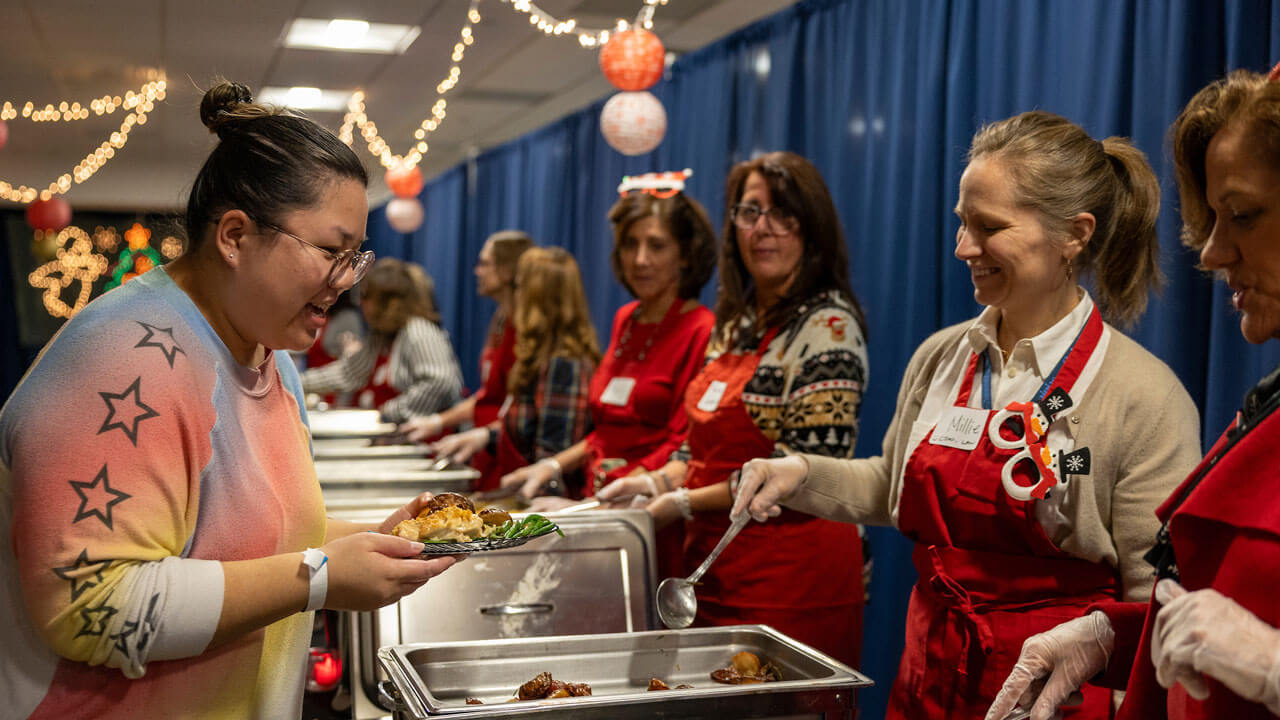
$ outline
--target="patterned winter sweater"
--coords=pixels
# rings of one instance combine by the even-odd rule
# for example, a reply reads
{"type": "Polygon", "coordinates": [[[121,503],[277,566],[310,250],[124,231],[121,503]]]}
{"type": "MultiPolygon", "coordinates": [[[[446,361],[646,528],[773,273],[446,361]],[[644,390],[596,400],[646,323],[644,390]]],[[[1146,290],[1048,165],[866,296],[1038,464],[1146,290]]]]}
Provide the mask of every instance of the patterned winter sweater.
{"type": "MultiPolygon", "coordinates": [[[[833,293],[821,293],[805,304],[771,341],[754,375],[744,389],[744,405],[763,434],[775,443],[774,457],[800,452],[843,458],[851,457],[856,442],[860,407],[867,378],[867,346],[850,304],[833,293]]],[[[750,315],[744,318],[733,353],[756,352],[765,334],[751,330],[755,319],[750,315]]],[[[708,363],[726,351],[728,333],[720,329],[707,348],[708,363]]],[[[687,443],[671,457],[688,462],[689,456],[687,443]]]]}
{"type": "Polygon", "coordinates": [[[221,561],[260,558],[322,544],[326,524],[320,489],[315,477],[297,373],[287,355],[275,353],[256,369],[239,365],[186,294],[159,267],[92,302],[57,334],[0,412],[0,644],[0,716],[23,718],[297,718],[312,616],[300,613],[208,650],[222,611],[224,586],[221,561]]]}

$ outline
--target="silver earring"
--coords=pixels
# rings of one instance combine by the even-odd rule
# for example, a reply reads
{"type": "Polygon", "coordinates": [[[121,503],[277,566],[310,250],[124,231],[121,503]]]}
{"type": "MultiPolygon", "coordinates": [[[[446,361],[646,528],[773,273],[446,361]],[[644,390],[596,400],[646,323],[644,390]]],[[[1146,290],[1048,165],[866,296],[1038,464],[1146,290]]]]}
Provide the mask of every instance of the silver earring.
{"type": "Polygon", "coordinates": [[[230,259],[234,258],[234,254],[228,254],[228,259],[230,259]]]}

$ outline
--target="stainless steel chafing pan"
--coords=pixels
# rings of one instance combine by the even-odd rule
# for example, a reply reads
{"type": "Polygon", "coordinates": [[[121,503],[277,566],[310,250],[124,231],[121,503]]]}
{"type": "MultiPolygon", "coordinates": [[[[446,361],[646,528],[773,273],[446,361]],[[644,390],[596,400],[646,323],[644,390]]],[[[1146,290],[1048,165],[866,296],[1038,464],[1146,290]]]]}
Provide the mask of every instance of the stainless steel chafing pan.
{"type": "Polygon", "coordinates": [[[396,701],[398,717],[421,719],[450,716],[463,720],[475,718],[717,718],[852,718],[856,689],[872,686],[871,680],[839,662],[768,627],[751,625],[726,627],[452,643],[426,643],[386,647],[378,652],[379,663],[391,679],[382,692],[396,701]],[[783,681],[760,684],[723,686],[710,680],[710,671],[727,666],[733,655],[746,649],[781,668],[783,681]],[[507,703],[516,688],[544,670],[561,680],[591,684],[593,696],[507,703]],[[688,682],[694,689],[648,692],[648,682],[655,676],[673,686],[688,682]],[[468,696],[483,700],[483,705],[466,705],[468,696]]]}

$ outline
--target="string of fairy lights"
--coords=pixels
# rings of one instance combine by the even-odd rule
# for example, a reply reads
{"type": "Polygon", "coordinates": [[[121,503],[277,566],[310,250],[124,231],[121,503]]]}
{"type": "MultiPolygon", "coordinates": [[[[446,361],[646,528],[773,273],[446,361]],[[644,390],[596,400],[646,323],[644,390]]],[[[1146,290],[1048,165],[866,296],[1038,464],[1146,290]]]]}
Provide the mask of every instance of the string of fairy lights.
{"type": "MultiPolygon", "coordinates": [[[[611,33],[623,31],[632,26],[624,19],[619,19],[613,29],[593,29],[580,27],[574,17],[563,20],[558,19],[529,0],[500,0],[504,3],[511,5],[513,9],[529,16],[529,22],[547,35],[557,36],[572,34],[576,36],[580,45],[585,48],[595,48],[607,42],[611,33]]],[[[652,30],[654,12],[658,5],[666,5],[669,0],[645,0],[633,26],[652,30]]]]}
{"type": "MultiPolygon", "coordinates": [[[[358,129],[370,153],[387,169],[395,167],[413,168],[417,166],[430,149],[426,137],[439,128],[447,114],[447,101],[444,96],[456,86],[461,75],[461,65],[467,49],[475,43],[474,27],[482,21],[478,8],[479,0],[472,0],[451,57],[453,63],[447,75],[436,87],[437,98],[430,112],[414,133],[415,144],[404,154],[396,154],[378,131],[376,123],[369,119],[363,90],[353,93],[348,103],[348,111],[339,132],[339,138],[348,144],[354,143],[354,131],[358,129]]],[[[624,19],[619,19],[614,29],[598,30],[579,27],[575,18],[559,20],[528,0],[500,0],[518,11],[528,15],[530,23],[546,34],[557,36],[573,32],[583,48],[595,48],[607,42],[610,34],[628,29],[633,25],[624,19]]],[[[666,5],[669,0],[644,0],[634,24],[635,27],[652,28],[654,13],[658,5],[666,5]]]]}
{"type": "Polygon", "coordinates": [[[446,115],[447,102],[443,96],[456,86],[461,74],[461,64],[467,48],[475,43],[473,28],[481,21],[477,0],[472,0],[466,16],[466,22],[460,30],[458,42],[454,45],[451,57],[453,63],[447,76],[436,85],[437,100],[432,106],[430,116],[423,120],[414,133],[415,143],[409,151],[402,155],[393,153],[389,145],[378,133],[376,124],[368,118],[365,102],[365,94],[361,91],[354,92],[348,103],[348,112],[339,131],[339,139],[350,145],[354,140],[353,129],[358,128],[371,154],[378,158],[383,167],[390,168],[397,165],[416,167],[430,148],[425,138],[439,128],[446,115]]]}
{"type": "Polygon", "coordinates": [[[105,96],[83,103],[62,101],[55,105],[50,103],[39,109],[29,100],[20,107],[7,100],[0,108],[0,120],[12,120],[20,116],[35,122],[67,122],[86,119],[91,112],[97,115],[110,115],[118,109],[128,111],[118,130],[114,131],[99,146],[89,153],[70,171],[59,176],[43,189],[7,182],[0,179],[0,198],[27,205],[37,199],[45,200],[68,191],[72,185],[85,182],[115,156],[117,150],[123,149],[134,127],[146,124],[148,114],[154,109],[155,103],[165,99],[166,82],[163,78],[146,82],[137,92],[130,90],[123,96],[105,96]]]}

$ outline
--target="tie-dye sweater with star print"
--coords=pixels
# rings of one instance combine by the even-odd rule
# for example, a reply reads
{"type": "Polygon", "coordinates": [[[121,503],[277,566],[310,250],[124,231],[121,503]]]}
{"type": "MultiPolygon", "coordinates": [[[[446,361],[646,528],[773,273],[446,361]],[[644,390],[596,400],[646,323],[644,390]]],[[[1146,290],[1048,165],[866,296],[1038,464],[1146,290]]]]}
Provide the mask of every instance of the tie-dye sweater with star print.
{"type": "Polygon", "coordinates": [[[53,338],[0,412],[0,718],[298,718],[312,615],[301,613],[209,649],[222,609],[225,588],[221,562],[266,557],[322,544],[325,531],[324,505],[315,475],[298,375],[287,355],[272,352],[257,369],[239,365],[188,296],[159,267],[90,303],[53,338]]]}

